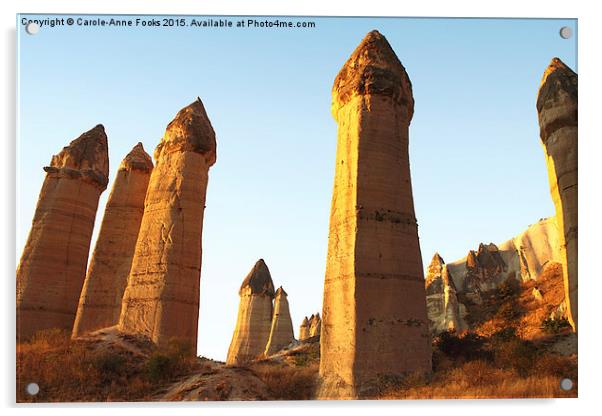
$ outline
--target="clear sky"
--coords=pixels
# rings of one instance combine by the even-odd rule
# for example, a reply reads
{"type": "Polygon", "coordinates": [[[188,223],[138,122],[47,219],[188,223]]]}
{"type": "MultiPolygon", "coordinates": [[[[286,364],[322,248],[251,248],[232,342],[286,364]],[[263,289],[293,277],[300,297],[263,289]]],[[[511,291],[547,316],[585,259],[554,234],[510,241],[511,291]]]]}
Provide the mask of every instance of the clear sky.
{"type": "Polygon", "coordinates": [[[44,26],[36,36],[27,35],[18,18],[19,136],[17,160],[17,262],[27,237],[44,174],[42,169],[63,146],[100,122],[108,134],[111,173],[109,188],[101,197],[92,249],[117,165],[139,140],[151,154],[176,112],[200,95],[216,132],[218,147],[217,163],[211,168],[204,224],[198,353],[224,361],[236,319],[240,283],[258,258],[265,258],[275,284],[287,290],[296,334],[302,318],[321,309],[336,142],[336,124],[330,113],[332,80],[365,33],[376,28],[387,38],[411,77],[416,105],[410,132],[410,157],[415,204],[424,265],[437,250],[448,263],[463,256],[481,242],[503,242],[539,219],[553,214],[544,158],[539,139],[535,102],[540,79],[551,58],[557,56],[576,71],[576,20],[529,19],[279,18],[290,21],[315,21],[315,29],[115,27],[44,26]],[[574,37],[566,41],[558,35],[562,25],[573,28],[574,37]]]}

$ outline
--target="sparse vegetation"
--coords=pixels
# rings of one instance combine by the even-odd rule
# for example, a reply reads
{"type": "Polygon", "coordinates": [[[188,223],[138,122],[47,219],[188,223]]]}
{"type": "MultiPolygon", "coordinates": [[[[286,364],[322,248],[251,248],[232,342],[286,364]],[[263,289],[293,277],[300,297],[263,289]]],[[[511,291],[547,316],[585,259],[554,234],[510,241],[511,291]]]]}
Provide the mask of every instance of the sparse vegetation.
{"type": "Polygon", "coordinates": [[[194,371],[197,365],[196,357],[188,353],[184,347],[176,341],[172,342],[164,349],[159,349],[152,353],[148,358],[113,346],[102,346],[85,342],[71,342],[69,332],[57,330],[48,330],[37,333],[30,341],[17,343],[17,398],[18,402],[123,401],[133,401],[148,400],[149,396],[167,381],[194,371]],[[30,382],[36,382],[40,387],[39,395],[31,396],[26,393],[26,387],[30,382]]]}
{"type": "Polygon", "coordinates": [[[541,328],[545,333],[552,334],[557,334],[571,327],[569,321],[565,318],[557,319],[545,318],[541,324],[541,328]]]}
{"type": "Polygon", "coordinates": [[[318,366],[314,364],[302,367],[294,367],[281,363],[265,362],[253,363],[250,368],[268,387],[275,400],[308,400],[314,398],[318,377],[318,366]]]}

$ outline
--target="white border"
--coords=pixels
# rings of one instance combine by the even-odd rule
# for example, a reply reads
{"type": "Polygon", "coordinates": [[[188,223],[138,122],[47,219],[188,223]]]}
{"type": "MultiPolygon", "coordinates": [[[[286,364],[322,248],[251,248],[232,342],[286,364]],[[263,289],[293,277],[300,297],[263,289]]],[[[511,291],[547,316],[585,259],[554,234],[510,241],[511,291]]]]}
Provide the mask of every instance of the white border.
{"type": "MultiPolygon", "coordinates": [[[[403,2],[392,4],[382,0],[358,1],[250,1],[134,0],[74,1],[12,0],[0,2],[3,40],[2,45],[2,126],[4,130],[1,155],[3,201],[1,205],[0,226],[2,233],[0,259],[4,272],[3,304],[4,310],[2,353],[2,404],[9,407],[8,412],[14,412],[14,365],[15,221],[15,142],[16,132],[15,95],[16,53],[15,16],[16,12],[45,13],[209,14],[252,15],[418,16],[465,17],[547,17],[578,18],[579,44],[580,120],[579,168],[580,194],[580,269],[579,400],[493,400],[370,402],[311,402],[152,404],[113,404],[110,411],[120,415],[141,409],[147,415],[178,411],[196,414],[201,411],[217,414],[303,414],[325,411],[364,415],[370,411],[395,414],[414,412],[422,414],[504,415],[508,413],[583,414],[596,413],[596,401],[602,394],[598,392],[602,331],[598,324],[600,311],[596,301],[602,294],[602,274],[597,260],[600,252],[600,169],[597,156],[602,138],[596,121],[599,117],[600,77],[599,41],[602,37],[600,15],[596,10],[596,2],[501,0],[495,3],[471,0],[403,2]]],[[[107,405],[48,405],[41,407],[24,407],[22,411],[81,415],[83,406],[89,414],[107,414],[107,405]]]]}

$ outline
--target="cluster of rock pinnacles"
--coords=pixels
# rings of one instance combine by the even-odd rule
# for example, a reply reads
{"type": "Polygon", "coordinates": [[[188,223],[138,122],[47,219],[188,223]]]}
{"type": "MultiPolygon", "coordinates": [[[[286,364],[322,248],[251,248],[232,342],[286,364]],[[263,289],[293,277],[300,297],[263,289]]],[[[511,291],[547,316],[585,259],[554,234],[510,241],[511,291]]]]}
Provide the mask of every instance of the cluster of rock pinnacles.
{"type": "MultiPolygon", "coordinates": [[[[155,166],[139,142],[120,164],[87,272],[88,254],[99,197],[108,185],[109,170],[107,136],[101,124],[84,133],[51,159],[39,198],[32,226],[17,272],[17,334],[22,340],[43,329],[56,328],[71,330],[74,337],[113,326],[121,332],[145,335],[160,346],[175,337],[187,341],[196,351],[201,261],[201,239],[208,172],[217,159],[215,134],[200,98],[180,111],[168,126],[154,154],[155,166]]],[[[463,326],[458,305],[448,301],[456,289],[445,264],[438,254],[430,265],[426,292],[412,193],[408,152],[408,129],[415,109],[410,78],[386,39],[376,30],[366,36],[337,75],[332,91],[332,113],[339,126],[322,312],[301,323],[300,339],[321,335],[319,398],[354,398],[370,394],[372,383],[381,375],[431,371],[431,341],[426,303],[427,293],[446,293],[443,302],[446,316],[458,329],[463,326]]],[[[556,57],[546,70],[539,91],[537,106],[552,195],[556,208],[569,320],[576,331],[577,321],[577,75],[556,57]]],[[[241,285],[238,319],[226,361],[235,365],[275,353],[295,340],[286,293],[281,286],[276,292],[266,263],[260,259],[241,285]]]]}

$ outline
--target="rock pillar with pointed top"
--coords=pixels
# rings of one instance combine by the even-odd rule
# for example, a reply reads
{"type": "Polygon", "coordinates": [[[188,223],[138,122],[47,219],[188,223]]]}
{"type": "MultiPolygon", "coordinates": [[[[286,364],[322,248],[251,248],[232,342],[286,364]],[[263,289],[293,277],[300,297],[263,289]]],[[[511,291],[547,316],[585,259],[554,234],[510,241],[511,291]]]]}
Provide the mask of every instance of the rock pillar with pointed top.
{"type": "Polygon", "coordinates": [[[274,302],[274,307],[272,320],[269,338],[265,350],[265,355],[269,356],[279,351],[290,344],[294,339],[294,332],[287,298],[287,294],[282,287],[279,287],[276,292],[274,302]]]}
{"type": "Polygon", "coordinates": [[[177,113],[174,120],[169,123],[163,138],[154,152],[155,166],[150,177],[141,224],[126,288],[124,294],[118,328],[124,332],[138,333],[148,336],[157,344],[163,345],[173,338],[187,343],[196,353],[202,247],[202,233],[209,168],[216,162],[216,145],[215,134],[200,98],[177,113]]]}
{"type": "Polygon", "coordinates": [[[545,71],[541,83],[536,104],[540,128],[540,137],[544,148],[551,194],[556,210],[556,217],[559,233],[561,255],[563,266],[565,293],[568,309],[568,318],[574,330],[577,331],[577,303],[578,269],[577,259],[578,243],[577,235],[578,231],[578,76],[558,58],[554,58],[545,71]]]}
{"type": "Polygon", "coordinates": [[[319,397],[347,399],[370,396],[381,376],[431,371],[431,347],[425,297],[424,280],[411,185],[408,149],[408,131],[414,108],[411,83],[405,70],[386,39],[376,30],[366,36],[337,75],[332,92],[332,113],[338,124],[338,139],[333,196],[332,200],[322,319],[319,397]]]}
{"type": "Polygon", "coordinates": [[[318,313],[314,315],[313,315],[311,320],[309,324],[309,337],[312,337],[319,336],[321,332],[321,321],[320,314],[318,313]]]}
{"type": "Polygon", "coordinates": [[[17,270],[17,337],[27,339],[37,331],[52,328],[71,330],[77,309],[78,302],[85,276],[89,249],[100,195],[107,188],[109,167],[107,137],[103,126],[99,125],[74,140],[57,155],[53,156],[50,165],[44,169],[47,173],[40,193],[30,233],[17,270]]]}
{"type": "Polygon", "coordinates": [[[305,316],[300,326],[299,335],[299,340],[302,341],[308,338],[309,338],[309,329],[310,325],[307,316],[305,316]]]}
{"type": "Polygon", "coordinates": [[[461,332],[469,328],[463,318],[466,312],[465,307],[458,301],[456,288],[453,278],[446,265],[439,253],[435,253],[427,271],[425,285],[428,317],[430,321],[430,326],[431,332],[436,334],[450,330],[461,332]]]}
{"type": "Polygon", "coordinates": [[[74,337],[96,330],[118,324],[121,308],[122,298],[125,290],[144,209],[144,203],[149,180],[153,167],[151,157],[144,151],[142,143],[138,143],[124,159],[119,167],[111,193],[107,202],[101,227],[81,294],[77,313],[72,333],[74,337]]]}
{"type": "Polygon", "coordinates": [[[228,352],[226,364],[231,365],[243,365],[259,357],[264,353],[270,334],[272,319],[274,292],[274,287],[270,272],[263,259],[260,259],[245,278],[239,290],[240,300],[236,325],[228,352]]]}

